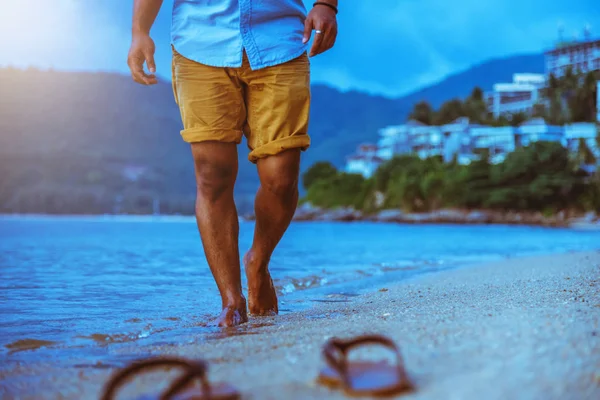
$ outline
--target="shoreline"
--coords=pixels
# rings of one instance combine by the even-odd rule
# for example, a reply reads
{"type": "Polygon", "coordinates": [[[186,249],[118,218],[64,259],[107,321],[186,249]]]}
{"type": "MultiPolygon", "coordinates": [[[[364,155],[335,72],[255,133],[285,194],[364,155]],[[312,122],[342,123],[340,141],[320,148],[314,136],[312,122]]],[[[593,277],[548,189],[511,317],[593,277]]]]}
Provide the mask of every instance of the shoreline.
{"type": "MultiPolygon", "coordinates": [[[[441,209],[429,212],[415,213],[408,213],[394,209],[383,210],[373,213],[364,213],[349,207],[342,207],[334,209],[325,209],[307,204],[301,204],[298,208],[294,217],[294,221],[314,221],[367,222],[413,224],[444,224],[467,225],[520,225],[558,227],[585,227],[591,229],[595,228],[600,229],[600,218],[594,211],[575,216],[562,212],[547,216],[540,212],[497,211],[493,210],[441,209]]],[[[246,219],[254,219],[251,215],[246,219]]]]}
{"type": "MultiPolygon", "coordinates": [[[[0,397],[87,399],[97,398],[100,389],[114,368],[122,365],[133,359],[162,354],[204,358],[210,363],[210,379],[229,381],[241,390],[246,399],[293,399],[346,398],[317,385],[313,382],[322,364],[319,347],[330,336],[346,337],[371,332],[389,335],[400,345],[409,373],[416,383],[417,391],[401,398],[414,399],[460,398],[465,399],[491,398],[600,399],[600,251],[592,252],[518,258],[420,275],[401,282],[391,283],[359,296],[333,295],[330,302],[316,303],[307,310],[275,317],[253,318],[249,325],[215,333],[211,338],[198,340],[189,332],[174,343],[146,346],[133,343],[105,348],[112,362],[99,362],[93,358],[41,359],[28,363],[5,360],[0,368],[0,397]]],[[[130,394],[143,393],[153,382],[143,377],[130,394]]]]}
{"type": "MultiPolygon", "coordinates": [[[[337,222],[341,223],[360,222],[413,225],[429,225],[434,224],[476,226],[485,225],[501,225],[534,226],[591,230],[600,230],[600,216],[592,212],[573,217],[568,217],[561,213],[551,216],[545,216],[539,212],[500,212],[488,210],[465,210],[445,209],[424,213],[405,213],[399,210],[385,210],[372,214],[365,214],[352,208],[323,209],[300,204],[293,218],[293,222],[337,222]]],[[[101,222],[121,221],[132,222],[195,222],[195,215],[147,214],[0,214],[0,220],[51,220],[56,219],[101,222]]],[[[254,214],[242,214],[238,217],[240,222],[254,222],[254,214]]]]}

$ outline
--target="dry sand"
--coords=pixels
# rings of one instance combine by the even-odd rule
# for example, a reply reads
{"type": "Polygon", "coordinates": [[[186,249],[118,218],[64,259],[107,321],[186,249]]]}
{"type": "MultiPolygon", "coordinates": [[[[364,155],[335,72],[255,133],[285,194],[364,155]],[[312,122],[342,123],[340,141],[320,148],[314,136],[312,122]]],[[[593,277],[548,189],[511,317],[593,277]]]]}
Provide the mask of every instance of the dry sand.
{"type": "MultiPolygon", "coordinates": [[[[600,399],[600,252],[517,259],[422,276],[357,297],[342,298],[345,302],[323,303],[307,311],[273,318],[254,319],[253,323],[266,326],[238,332],[249,334],[206,340],[197,343],[143,347],[134,343],[109,350],[116,360],[153,354],[169,354],[203,358],[209,361],[211,380],[225,380],[237,386],[244,394],[244,399],[342,399],[343,395],[315,385],[315,378],[323,362],[320,356],[320,345],[331,336],[347,337],[364,333],[381,333],[391,336],[401,347],[407,368],[417,387],[416,392],[401,397],[408,399],[600,399]]],[[[95,362],[90,359],[56,363],[46,360],[29,363],[4,363],[0,368],[0,398],[95,399],[112,370],[73,365],[95,362]]],[[[125,394],[145,392],[165,376],[154,375],[131,385],[125,394]]]]}

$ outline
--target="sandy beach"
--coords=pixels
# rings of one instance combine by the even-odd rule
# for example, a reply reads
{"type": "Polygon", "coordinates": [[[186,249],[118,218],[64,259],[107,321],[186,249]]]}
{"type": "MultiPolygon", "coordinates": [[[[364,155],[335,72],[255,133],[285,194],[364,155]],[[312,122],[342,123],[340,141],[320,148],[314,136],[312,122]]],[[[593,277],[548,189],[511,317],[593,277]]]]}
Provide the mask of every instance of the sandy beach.
{"type": "MultiPolygon", "coordinates": [[[[272,318],[253,319],[246,327],[216,335],[208,340],[194,342],[190,332],[190,340],[149,347],[131,343],[109,349],[115,364],[99,364],[93,359],[54,359],[47,357],[31,362],[15,361],[9,356],[0,365],[0,399],[96,399],[104,383],[116,367],[128,360],[162,354],[203,358],[210,363],[210,378],[214,381],[225,380],[235,385],[247,399],[342,399],[344,395],[315,385],[315,379],[323,363],[320,354],[321,344],[331,336],[348,337],[365,333],[379,333],[391,336],[400,346],[409,372],[417,388],[415,392],[401,397],[410,399],[600,399],[600,252],[591,252],[509,260],[419,276],[407,281],[376,288],[370,293],[359,296],[333,296],[305,311],[272,318]]],[[[134,396],[157,386],[168,374],[155,374],[135,381],[122,393],[134,396]]],[[[367,357],[375,355],[376,350],[367,350],[358,354],[367,357]]]]}

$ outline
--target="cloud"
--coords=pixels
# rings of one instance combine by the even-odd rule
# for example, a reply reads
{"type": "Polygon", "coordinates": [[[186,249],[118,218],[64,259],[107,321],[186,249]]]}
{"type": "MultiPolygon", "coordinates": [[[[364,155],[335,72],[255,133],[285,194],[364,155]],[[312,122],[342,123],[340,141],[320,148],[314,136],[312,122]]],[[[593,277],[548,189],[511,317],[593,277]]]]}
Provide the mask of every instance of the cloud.
{"type": "Polygon", "coordinates": [[[17,2],[5,2],[0,5],[0,45],[3,50],[0,54],[0,65],[23,67],[36,66],[36,67],[75,70],[101,70],[122,71],[120,64],[126,55],[128,35],[126,26],[112,23],[102,11],[90,8],[89,3],[76,0],[54,0],[50,2],[41,2],[37,0],[21,0],[17,2]]]}
{"type": "MultiPolygon", "coordinates": [[[[340,32],[336,48],[312,60],[313,82],[324,82],[342,89],[354,89],[396,96],[439,80],[447,75],[484,60],[519,53],[539,52],[554,45],[559,21],[565,25],[565,35],[571,37],[575,30],[581,31],[587,21],[600,37],[600,8],[595,0],[558,1],[538,0],[385,0],[372,1],[346,0],[340,2],[339,24],[340,32]]],[[[132,7],[130,1],[116,0],[91,1],[71,0],[54,0],[50,2],[36,0],[0,1],[0,65],[53,67],[59,69],[127,71],[125,60],[129,44],[132,7]]],[[[170,54],[169,37],[171,0],[166,0],[151,34],[157,43],[158,74],[166,79],[170,79],[170,54]]],[[[313,0],[304,0],[308,8],[313,0]]]]}
{"type": "Polygon", "coordinates": [[[540,52],[552,46],[557,36],[558,21],[562,21],[571,31],[577,29],[581,32],[586,21],[596,25],[600,32],[600,9],[594,1],[588,0],[552,2],[537,0],[520,1],[514,0],[463,0],[450,2],[446,0],[380,0],[376,2],[354,2],[342,3],[339,17],[340,33],[338,42],[332,52],[314,60],[315,71],[313,75],[316,81],[331,83],[336,86],[366,90],[377,88],[378,92],[390,95],[398,95],[439,80],[450,73],[463,69],[487,59],[522,53],[540,52]]]}

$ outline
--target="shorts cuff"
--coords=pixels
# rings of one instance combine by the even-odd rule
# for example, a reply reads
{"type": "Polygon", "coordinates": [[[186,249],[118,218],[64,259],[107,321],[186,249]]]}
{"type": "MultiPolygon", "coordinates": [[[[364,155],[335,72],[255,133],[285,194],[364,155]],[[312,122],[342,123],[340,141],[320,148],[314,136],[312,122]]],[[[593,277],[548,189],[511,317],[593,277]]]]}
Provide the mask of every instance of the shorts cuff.
{"type": "Polygon", "coordinates": [[[195,128],[181,130],[181,135],[184,141],[190,143],[194,143],[208,141],[214,141],[228,143],[233,143],[240,144],[242,137],[242,131],[231,129],[217,129],[195,128]]]}
{"type": "Polygon", "coordinates": [[[296,136],[292,136],[281,138],[261,146],[250,152],[248,159],[255,164],[259,159],[278,154],[284,151],[298,148],[304,151],[310,146],[310,137],[307,135],[300,135],[296,136]]]}

